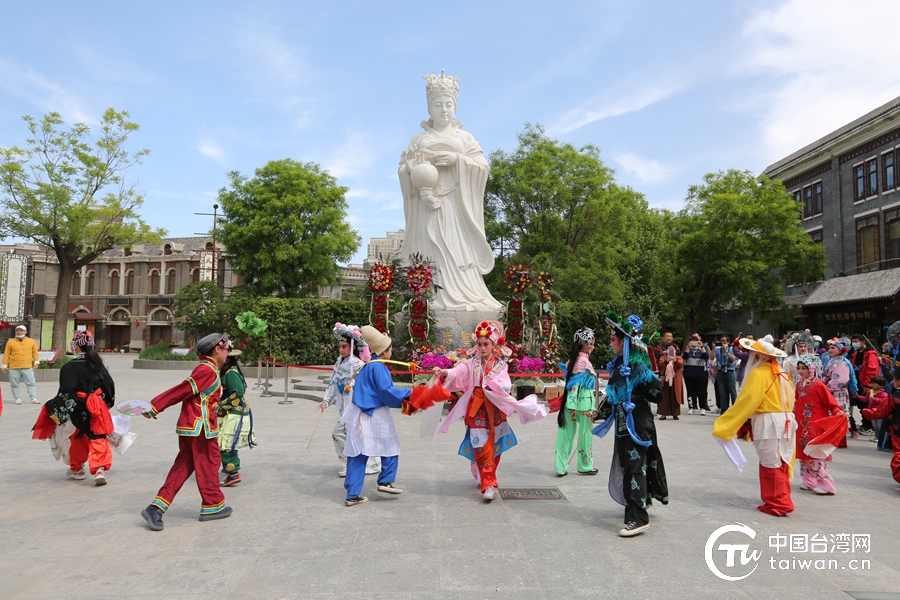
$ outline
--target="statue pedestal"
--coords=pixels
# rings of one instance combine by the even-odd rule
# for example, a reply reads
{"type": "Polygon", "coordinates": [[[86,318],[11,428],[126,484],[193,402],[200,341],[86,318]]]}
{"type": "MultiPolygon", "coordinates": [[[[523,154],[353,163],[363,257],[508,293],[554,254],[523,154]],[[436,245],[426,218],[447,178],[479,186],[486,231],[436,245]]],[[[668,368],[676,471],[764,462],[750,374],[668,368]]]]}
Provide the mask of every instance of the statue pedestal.
{"type": "Polygon", "coordinates": [[[471,335],[479,323],[486,320],[501,320],[501,311],[457,311],[435,310],[434,337],[436,346],[444,345],[448,352],[460,348],[470,348],[474,345],[471,335]]]}

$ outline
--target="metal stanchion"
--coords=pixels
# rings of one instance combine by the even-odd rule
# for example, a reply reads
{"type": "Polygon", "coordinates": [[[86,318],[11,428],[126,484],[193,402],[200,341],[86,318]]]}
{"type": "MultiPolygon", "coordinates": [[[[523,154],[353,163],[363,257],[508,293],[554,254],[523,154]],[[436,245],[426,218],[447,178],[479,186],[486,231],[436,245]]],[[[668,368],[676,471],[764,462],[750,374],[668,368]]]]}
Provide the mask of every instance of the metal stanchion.
{"type": "Polygon", "coordinates": [[[262,385],[265,389],[260,395],[260,397],[270,397],[275,396],[269,390],[272,384],[270,383],[269,376],[269,360],[267,357],[266,362],[266,380],[262,385]]]}
{"type": "Polygon", "coordinates": [[[288,369],[289,368],[287,362],[284,365],[285,372],[284,373],[284,395],[282,400],[277,403],[282,404],[293,404],[292,400],[288,399],[288,384],[289,380],[288,369]]]}
{"type": "Polygon", "coordinates": [[[261,377],[262,359],[263,358],[259,357],[257,367],[257,379],[256,383],[252,389],[261,389],[261,377]]]}

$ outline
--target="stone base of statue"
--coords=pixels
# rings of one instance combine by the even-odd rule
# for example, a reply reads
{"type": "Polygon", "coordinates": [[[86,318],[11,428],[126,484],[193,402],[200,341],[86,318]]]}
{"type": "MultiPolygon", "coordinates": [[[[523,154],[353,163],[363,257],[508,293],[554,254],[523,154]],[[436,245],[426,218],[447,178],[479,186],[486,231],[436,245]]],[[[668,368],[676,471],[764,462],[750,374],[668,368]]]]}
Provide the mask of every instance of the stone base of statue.
{"type": "Polygon", "coordinates": [[[470,336],[479,323],[486,320],[501,320],[501,311],[458,311],[434,310],[435,321],[433,326],[434,330],[434,338],[436,346],[444,345],[448,352],[460,348],[470,348],[475,345],[470,336]]]}
{"type": "MultiPolygon", "coordinates": [[[[447,353],[460,348],[467,349],[474,346],[471,336],[479,322],[487,320],[501,320],[501,311],[459,311],[433,310],[434,320],[432,327],[434,346],[445,346],[447,353]]],[[[396,315],[394,339],[406,339],[407,317],[403,312],[396,315]]]]}

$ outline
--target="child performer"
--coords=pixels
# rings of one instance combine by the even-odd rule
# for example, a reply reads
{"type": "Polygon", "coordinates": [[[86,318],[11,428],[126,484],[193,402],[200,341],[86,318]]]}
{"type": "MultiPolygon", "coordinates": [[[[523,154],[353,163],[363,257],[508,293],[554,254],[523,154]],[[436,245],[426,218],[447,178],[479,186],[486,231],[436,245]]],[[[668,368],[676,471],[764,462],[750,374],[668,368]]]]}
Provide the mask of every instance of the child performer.
{"type": "MultiPolygon", "coordinates": [[[[346,426],[342,418],[344,412],[349,406],[350,396],[349,383],[354,374],[371,358],[370,351],[358,327],[354,325],[345,325],[339,322],[333,327],[333,334],[339,345],[339,356],[333,367],[333,373],[322,402],[317,406],[322,413],[330,406],[334,405],[338,412],[338,419],[332,431],[332,437],[336,453],[342,465],[338,472],[338,477],[345,477],[347,472],[344,448],[347,437],[346,426]]],[[[381,473],[381,457],[373,456],[368,459],[365,475],[381,473]]]]}
{"type": "Polygon", "coordinates": [[[894,390],[891,396],[875,407],[863,408],[862,413],[866,419],[882,419],[882,428],[889,432],[894,453],[890,465],[893,477],[896,482],[900,484],[900,368],[892,370],[893,383],[894,390]]]}
{"type": "Polygon", "coordinates": [[[257,445],[253,425],[253,416],[245,397],[246,381],[240,368],[237,358],[242,354],[242,350],[230,349],[226,362],[219,372],[222,385],[222,399],[219,405],[218,416],[221,420],[218,438],[222,467],[227,475],[221,485],[228,488],[241,482],[241,462],[238,453],[240,449],[252,448],[257,445]]]}
{"type": "Polygon", "coordinates": [[[374,360],[361,367],[351,382],[351,403],[344,411],[342,421],[346,425],[347,437],[343,452],[347,459],[347,470],[344,486],[347,491],[345,506],[353,506],[366,502],[367,498],[361,495],[368,458],[374,456],[381,457],[382,468],[377,481],[377,491],[390,494],[401,494],[402,490],[394,485],[397,471],[400,448],[399,440],[389,408],[403,408],[405,414],[413,414],[414,409],[425,409],[434,405],[436,400],[441,401],[448,399],[451,395],[439,385],[431,387],[419,386],[412,390],[394,387],[389,369],[382,361],[390,361],[392,354],[392,339],[370,326],[362,326],[360,331],[370,349],[381,360],[374,360]]]}
{"type": "Polygon", "coordinates": [[[584,326],[575,333],[569,362],[566,367],[566,381],[562,404],[557,417],[558,428],[556,443],[555,470],[558,477],[566,476],[568,470],[570,453],[577,432],[578,472],[583,475],[596,475],[598,471],[593,464],[592,445],[593,437],[591,433],[596,379],[596,373],[589,359],[595,345],[594,331],[584,326]]]}
{"type": "Polygon", "coordinates": [[[153,501],[141,513],[152,530],[159,531],[163,529],[162,517],[189,476],[194,472],[202,501],[199,521],[206,521],[225,518],[232,514],[232,508],[224,505],[224,496],[221,490],[217,473],[221,458],[217,437],[218,433],[217,408],[221,392],[219,371],[225,363],[230,349],[230,343],[226,336],[217,333],[208,335],[196,343],[195,350],[200,357],[200,362],[186,380],[151,400],[151,413],[145,413],[146,418],[153,418],[168,407],[181,403],[181,411],[176,427],[179,445],[179,451],[164,484],[153,501]]]}
{"type": "Polygon", "coordinates": [[[827,463],[832,460],[831,452],[846,436],[847,424],[845,415],[840,406],[823,382],[816,377],[816,361],[810,359],[811,354],[800,357],[796,365],[800,378],[797,384],[794,415],[798,425],[796,444],[796,453],[799,460],[802,480],[800,490],[811,490],[820,495],[833,495],[836,491],[834,480],[828,472],[827,463]],[[831,444],[826,456],[822,459],[820,454],[811,457],[807,452],[814,452],[810,444],[815,440],[818,447],[823,441],[822,434],[826,433],[826,429],[832,429],[828,431],[831,444]],[[839,415],[839,426],[831,428],[822,419],[839,415]]]}
{"type": "Polygon", "coordinates": [[[458,453],[472,462],[472,474],[479,483],[484,502],[491,502],[495,497],[498,486],[496,471],[502,453],[518,444],[516,438],[507,420],[508,415],[517,412],[523,424],[546,417],[546,407],[538,404],[536,396],[531,395],[517,402],[509,394],[511,383],[507,368],[507,359],[511,352],[504,342],[502,325],[495,321],[483,321],[477,326],[472,338],[478,345],[470,351],[470,357],[457,363],[451,370],[435,367],[434,372],[444,378],[446,387],[450,392],[463,391],[462,396],[451,411],[441,427],[440,432],[445,434],[453,422],[463,416],[466,426],[466,433],[458,453]]]}

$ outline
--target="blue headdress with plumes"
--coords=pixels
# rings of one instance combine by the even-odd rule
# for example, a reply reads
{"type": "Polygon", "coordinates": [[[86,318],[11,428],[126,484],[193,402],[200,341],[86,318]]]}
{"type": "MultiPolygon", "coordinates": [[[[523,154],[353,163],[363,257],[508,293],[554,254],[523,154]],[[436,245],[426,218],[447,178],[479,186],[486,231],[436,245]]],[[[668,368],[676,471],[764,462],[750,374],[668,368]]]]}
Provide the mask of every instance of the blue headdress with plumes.
{"type": "MultiPolygon", "coordinates": [[[[656,375],[652,370],[648,352],[649,338],[639,336],[643,326],[643,322],[636,314],[624,319],[611,310],[606,316],[606,322],[623,340],[623,351],[620,362],[617,356],[606,366],[611,375],[616,367],[624,380],[624,385],[618,386],[608,385],[606,391],[608,401],[614,405],[621,405],[626,415],[626,428],[631,438],[636,444],[647,447],[653,444],[650,440],[642,440],[635,431],[633,413],[635,406],[631,399],[635,388],[652,380],[656,375]]],[[[599,437],[604,437],[611,428],[615,420],[612,416],[591,431],[599,437]]]]}

